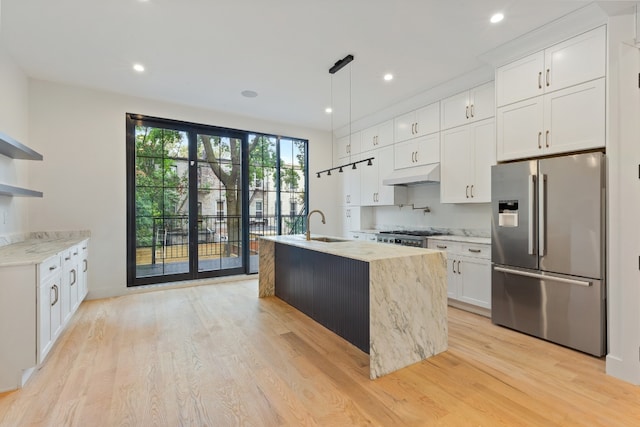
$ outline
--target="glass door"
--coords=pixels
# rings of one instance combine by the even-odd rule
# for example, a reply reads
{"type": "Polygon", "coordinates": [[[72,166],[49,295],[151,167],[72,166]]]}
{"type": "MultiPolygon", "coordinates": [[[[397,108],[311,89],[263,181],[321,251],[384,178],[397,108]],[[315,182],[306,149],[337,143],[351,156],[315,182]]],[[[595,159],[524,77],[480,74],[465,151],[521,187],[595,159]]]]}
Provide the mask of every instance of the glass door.
{"type": "Polygon", "coordinates": [[[133,249],[128,252],[134,256],[134,276],[141,284],[157,281],[153,278],[160,276],[188,276],[190,270],[189,261],[189,218],[188,211],[190,200],[188,188],[189,174],[189,140],[187,132],[181,130],[148,125],[139,123],[130,129],[135,142],[128,147],[134,149],[133,169],[133,180],[129,178],[129,185],[133,184],[133,191],[129,190],[130,204],[134,205],[134,215],[129,214],[129,230],[133,229],[134,239],[129,238],[130,248],[133,239],[133,249]]]}
{"type": "Polygon", "coordinates": [[[198,213],[196,218],[197,226],[197,240],[196,253],[198,273],[225,270],[236,270],[243,273],[244,260],[243,191],[243,182],[242,135],[218,135],[198,133],[196,137],[197,143],[197,172],[196,185],[198,213]]]}
{"type": "Polygon", "coordinates": [[[258,272],[259,242],[260,236],[280,234],[298,234],[304,232],[307,201],[307,141],[129,114],[127,114],[127,284],[131,286],[236,274],[258,272]]]}

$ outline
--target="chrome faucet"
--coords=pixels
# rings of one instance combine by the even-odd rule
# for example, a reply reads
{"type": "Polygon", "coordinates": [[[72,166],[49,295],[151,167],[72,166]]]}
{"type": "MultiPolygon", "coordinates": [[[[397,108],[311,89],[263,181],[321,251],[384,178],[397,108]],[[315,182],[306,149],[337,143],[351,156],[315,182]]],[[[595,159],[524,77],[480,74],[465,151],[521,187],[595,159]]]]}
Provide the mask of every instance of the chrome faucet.
{"type": "Polygon", "coordinates": [[[325,218],[325,217],[322,211],[318,210],[312,210],[307,216],[306,236],[306,240],[309,241],[310,239],[310,218],[312,214],[316,212],[320,214],[322,218],[322,223],[326,225],[325,218]]]}

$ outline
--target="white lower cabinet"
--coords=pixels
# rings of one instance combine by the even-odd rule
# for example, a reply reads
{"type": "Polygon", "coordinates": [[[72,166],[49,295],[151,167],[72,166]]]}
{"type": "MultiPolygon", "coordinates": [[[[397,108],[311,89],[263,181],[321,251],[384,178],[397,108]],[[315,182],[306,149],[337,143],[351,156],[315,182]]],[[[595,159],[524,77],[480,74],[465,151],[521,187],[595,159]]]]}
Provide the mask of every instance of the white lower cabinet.
{"type": "Polygon", "coordinates": [[[353,231],[348,234],[348,237],[355,240],[363,241],[376,242],[377,240],[377,234],[375,233],[361,232],[357,231],[353,231]]]}
{"type": "Polygon", "coordinates": [[[62,328],[63,315],[62,302],[65,298],[61,298],[62,288],[62,280],[63,274],[61,266],[61,255],[55,255],[38,266],[38,284],[39,288],[37,305],[38,307],[38,327],[37,331],[38,341],[38,347],[37,351],[38,357],[37,362],[41,363],[49,352],[62,328]]]}
{"type": "Polygon", "coordinates": [[[88,264],[89,240],[87,239],[79,244],[80,252],[79,264],[78,281],[78,305],[84,300],[88,293],[88,264]]]}
{"type": "Polygon", "coordinates": [[[428,239],[428,248],[447,251],[447,264],[448,296],[450,300],[459,301],[474,306],[486,309],[491,309],[491,280],[490,245],[473,243],[475,244],[432,239],[428,239]]]}
{"type": "Polygon", "coordinates": [[[61,309],[62,311],[64,322],[68,321],[77,308],[79,304],[78,280],[79,280],[78,268],[79,262],[79,248],[77,244],[63,252],[62,269],[63,273],[62,280],[62,287],[61,292],[64,296],[61,298],[62,304],[61,309]]]}
{"type": "Polygon", "coordinates": [[[36,264],[0,267],[0,345],[2,350],[0,368],[0,393],[22,387],[38,366],[44,361],[87,292],[87,280],[88,264],[80,260],[88,260],[88,239],[77,245],[74,245],[36,264]]]}

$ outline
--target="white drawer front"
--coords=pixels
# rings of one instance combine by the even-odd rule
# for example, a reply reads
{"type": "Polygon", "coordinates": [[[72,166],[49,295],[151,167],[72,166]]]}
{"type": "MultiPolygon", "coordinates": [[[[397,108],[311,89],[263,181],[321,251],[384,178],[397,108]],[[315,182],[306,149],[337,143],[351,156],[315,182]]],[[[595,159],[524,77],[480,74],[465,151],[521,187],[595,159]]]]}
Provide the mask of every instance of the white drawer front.
{"type": "Polygon", "coordinates": [[[39,279],[41,284],[45,280],[47,280],[49,276],[53,275],[59,272],[61,268],[61,258],[59,254],[51,257],[46,260],[39,265],[39,279]]]}
{"type": "Polygon", "coordinates": [[[461,255],[481,258],[486,259],[490,259],[491,255],[491,249],[490,245],[478,244],[463,244],[462,247],[462,251],[461,255]]]}

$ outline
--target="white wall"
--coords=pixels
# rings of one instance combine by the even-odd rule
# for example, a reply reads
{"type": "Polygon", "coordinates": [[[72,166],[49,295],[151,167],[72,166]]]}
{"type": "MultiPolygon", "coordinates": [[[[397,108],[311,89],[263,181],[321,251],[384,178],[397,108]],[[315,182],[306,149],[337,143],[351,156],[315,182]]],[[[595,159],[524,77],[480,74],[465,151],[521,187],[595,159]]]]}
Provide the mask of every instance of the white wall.
{"type": "Polygon", "coordinates": [[[409,205],[401,207],[395,206],[379,207],[373,208],[373,222],[371,226],[379,229],[402,228],[440,228],[472,230],[483,235],[489,236],[491,227],[491,203],[471,204],[440,204],[440,184],[419,184],[408,187],[408,199],[409,205]],[[429,207],[430,212],[424,212],[423,207],[429,207]]]}
{"type": "MultiPolygon", "coordinates": [[[[0,47],[0,94],[2,94],[2,102],[0,102],[0,131],[25,145],[29,146],[28,118],[28,80],[25,74],[19,69],[8,55],[0,47]]],[[[28,231],[27,215],[30,198],[0,196],[0,236],[22,233],[28,231]]],[[[0,155],[0,183],[25,188],[31,188],[28,172],[32,162],[24,160],[16,160],[0,155]]]]}
{"type": "MultiPolygon", "coordinates": [[[[310,172],[327,167],[331,160],[331,138],[329,133],[221,113],[42,81],[31,80],[29,93],[31,146],[44,155],[45,161],[31,171],[32,185],[44,193],[44,198],[34,202],[29,211],[31,231],[87,229],[91,231],[91,241],[89,285],[89,299],[126,294],[126,233],[125,116],[127,112],[186,121],[309,139],[310,172]]],[[[317,208],[337,217],[336,202],[326,181],[310,180],[310,208],[317,208]]],[[[314,232],[336,234],[332,224],[323,225],[314,223],[314,232]]]]}
{"type": "Polygon", "coordinates": [[[638,234],[638,223],[640,216],[640,181],[637,176],[640,163],[640,124],[640,95],[638,91],[638,76],[640,72],[640,53],[634,39],[638,37],[633,15],[611,17],[608,25],[609,59],[608,79],[609,109],[607,154],[608,160],[608,272],[608,338],[609,348],[606,367],[607,373],[636,384],[640,384],[640,299],[638,259],[640,252],[640,240],[638,234]]]}

